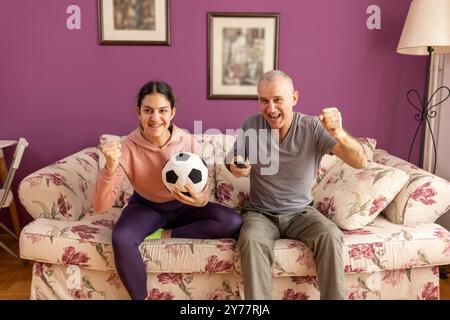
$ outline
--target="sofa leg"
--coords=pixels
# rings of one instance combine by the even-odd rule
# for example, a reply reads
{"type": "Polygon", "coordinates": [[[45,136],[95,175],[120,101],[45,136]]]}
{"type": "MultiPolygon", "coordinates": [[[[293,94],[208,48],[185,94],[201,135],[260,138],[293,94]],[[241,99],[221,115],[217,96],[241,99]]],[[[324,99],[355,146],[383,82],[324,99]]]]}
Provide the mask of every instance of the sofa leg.
{"type": "Polygon", "coordinates": [[[448,277],[448,272],[446,268],[446,266],[442,265],[440,266],[439,267],[439,275],[440,279],[447,279],[448,277]]]}

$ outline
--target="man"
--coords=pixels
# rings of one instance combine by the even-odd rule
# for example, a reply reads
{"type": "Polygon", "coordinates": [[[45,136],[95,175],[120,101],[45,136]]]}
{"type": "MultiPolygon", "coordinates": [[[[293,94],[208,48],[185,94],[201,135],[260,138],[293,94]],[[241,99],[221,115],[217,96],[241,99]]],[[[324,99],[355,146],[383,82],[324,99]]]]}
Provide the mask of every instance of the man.
{"type": "MultiPolygon", "coordinates": [[[[338,227],[319,212],[312,205],[311,184],[318,165],[323,155],[331,152],[353,167],[364,168],[367,164],[367,159],[361,144],[343,129],[341,115],[337,108],[325,108],[317,118],[292,111],[299,98],[299,92],[294,90],[291,78],[280,70],[265,72],[258,84],[258,95],[261,112],[246,119],[242,128],[245,132],[254,129],[261,138],[261,130],[267,130],[269,138],[277,131],[279,156],[276,160],[279,165],[275,174],[263,174],[264,165],[259,160],[244,167],[235,165],[234,161],[227,167],[235,177],[243,177],[250,174],[250,194],[249,205],[243,209],[243,221],[238,242],[243,272],[245,299],[272,299],[272,274],[271,270],[274,257],[273,249],[275,240],[281,238],[297,239],[305,243],[313,252],[321,295],[321,299],[344,299],[344,275],[342,255],[342,234],[338,227]]],[[[248,157],[251,148],[255,146],[247,142],[245,148],[246,156],[239,151],[238,142],[227,158],[237,159],[233,155],[248,157]]]]}

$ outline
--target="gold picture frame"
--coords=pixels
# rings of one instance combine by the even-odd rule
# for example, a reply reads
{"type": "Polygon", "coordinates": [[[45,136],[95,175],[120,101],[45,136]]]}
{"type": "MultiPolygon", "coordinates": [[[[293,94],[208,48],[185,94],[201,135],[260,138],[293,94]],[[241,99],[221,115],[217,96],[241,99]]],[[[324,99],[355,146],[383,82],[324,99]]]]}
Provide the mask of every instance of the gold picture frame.
{"type": "Polygon", "coordinates": [[[98,0],[99,24],[99,44],[136,45],[170,45],[170,15],[169,0],[98,0]]]}
{"type": "Polygon", "coordinates": [[[208,99],[257,99],[256,85],[259,78],[264,72],[278,68],[279,32],[279,13],[226,13],[208,12],[208,99]]]}

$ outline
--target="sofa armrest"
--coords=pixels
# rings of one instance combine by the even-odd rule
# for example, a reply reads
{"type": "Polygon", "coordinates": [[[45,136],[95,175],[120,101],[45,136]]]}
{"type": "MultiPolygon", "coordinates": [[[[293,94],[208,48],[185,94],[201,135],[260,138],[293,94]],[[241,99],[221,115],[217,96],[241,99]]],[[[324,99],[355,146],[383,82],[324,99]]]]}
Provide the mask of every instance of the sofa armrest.
{"type": "Polygon", "coordinates": [[[374,155],[374,160],[379,163],[400,169],[409,174],[409,181],[386,208],[384,212],[389,221],[398,224],[406,224],[431,223],[435,221],[443,214],[450,209],[450,183],[440,177],[419,168],[411,163],[390,154],[386,151],[381,149],[377,149],[374,155]]]}
{"type": "Polygon", "coordinates": [[[41,169],[25,177],[20,183],[18,192],[21,203],[32,217],[36,219],[42,217],[51,219],[73,221],[79,220],[92,206],[92,196],[97,176],[99,172],[98,165],[98,161],[99,157],[97,148],[87,148],[41,169]]]}

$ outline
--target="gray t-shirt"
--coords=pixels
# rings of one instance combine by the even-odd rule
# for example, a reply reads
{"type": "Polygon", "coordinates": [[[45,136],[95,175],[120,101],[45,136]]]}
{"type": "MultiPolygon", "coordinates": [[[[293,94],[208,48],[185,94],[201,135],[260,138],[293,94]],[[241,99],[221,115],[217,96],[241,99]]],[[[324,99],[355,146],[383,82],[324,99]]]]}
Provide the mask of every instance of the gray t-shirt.
{"type": "MultiPolygon", "coordinates": [[[[275,159],[274,145],[279,146],[278,169],[276,173],[264,174],[269,166],[267,160],[258,156],[255,164],[255,157],[251,160],[252,168],[250,174],[250,204],[254,207],[272,213],[294,213],[300,211],[312,201],[311,189],[313,178],[322,157],[325,153],[330,153],[336,141],[322,126],[318,118],[295,112],[293,118],[293,122],[283,142],[280,144],[272,137],[272,148],[266,147],[272,151],[269,157],[275,159]]],[[[271,128],[260,113],[249,117],[245,120],[242,130],[247,133],[249,129],[260,138],[266,131],[271,137],[271,128]]],[[[245,142],[245,153],[248,157],[252,151],[255,156],[255,142],[247,138],[245,142]]],[[[243,150],[235,152],[242,155],[243,150]]],[[[234,150],[238,150],[236,141],[234,150]]],[[[257,148],[260,149],[260,141],[257,148]]],[[[271,143],[266,141],[266,145],[271,143]]]]}

